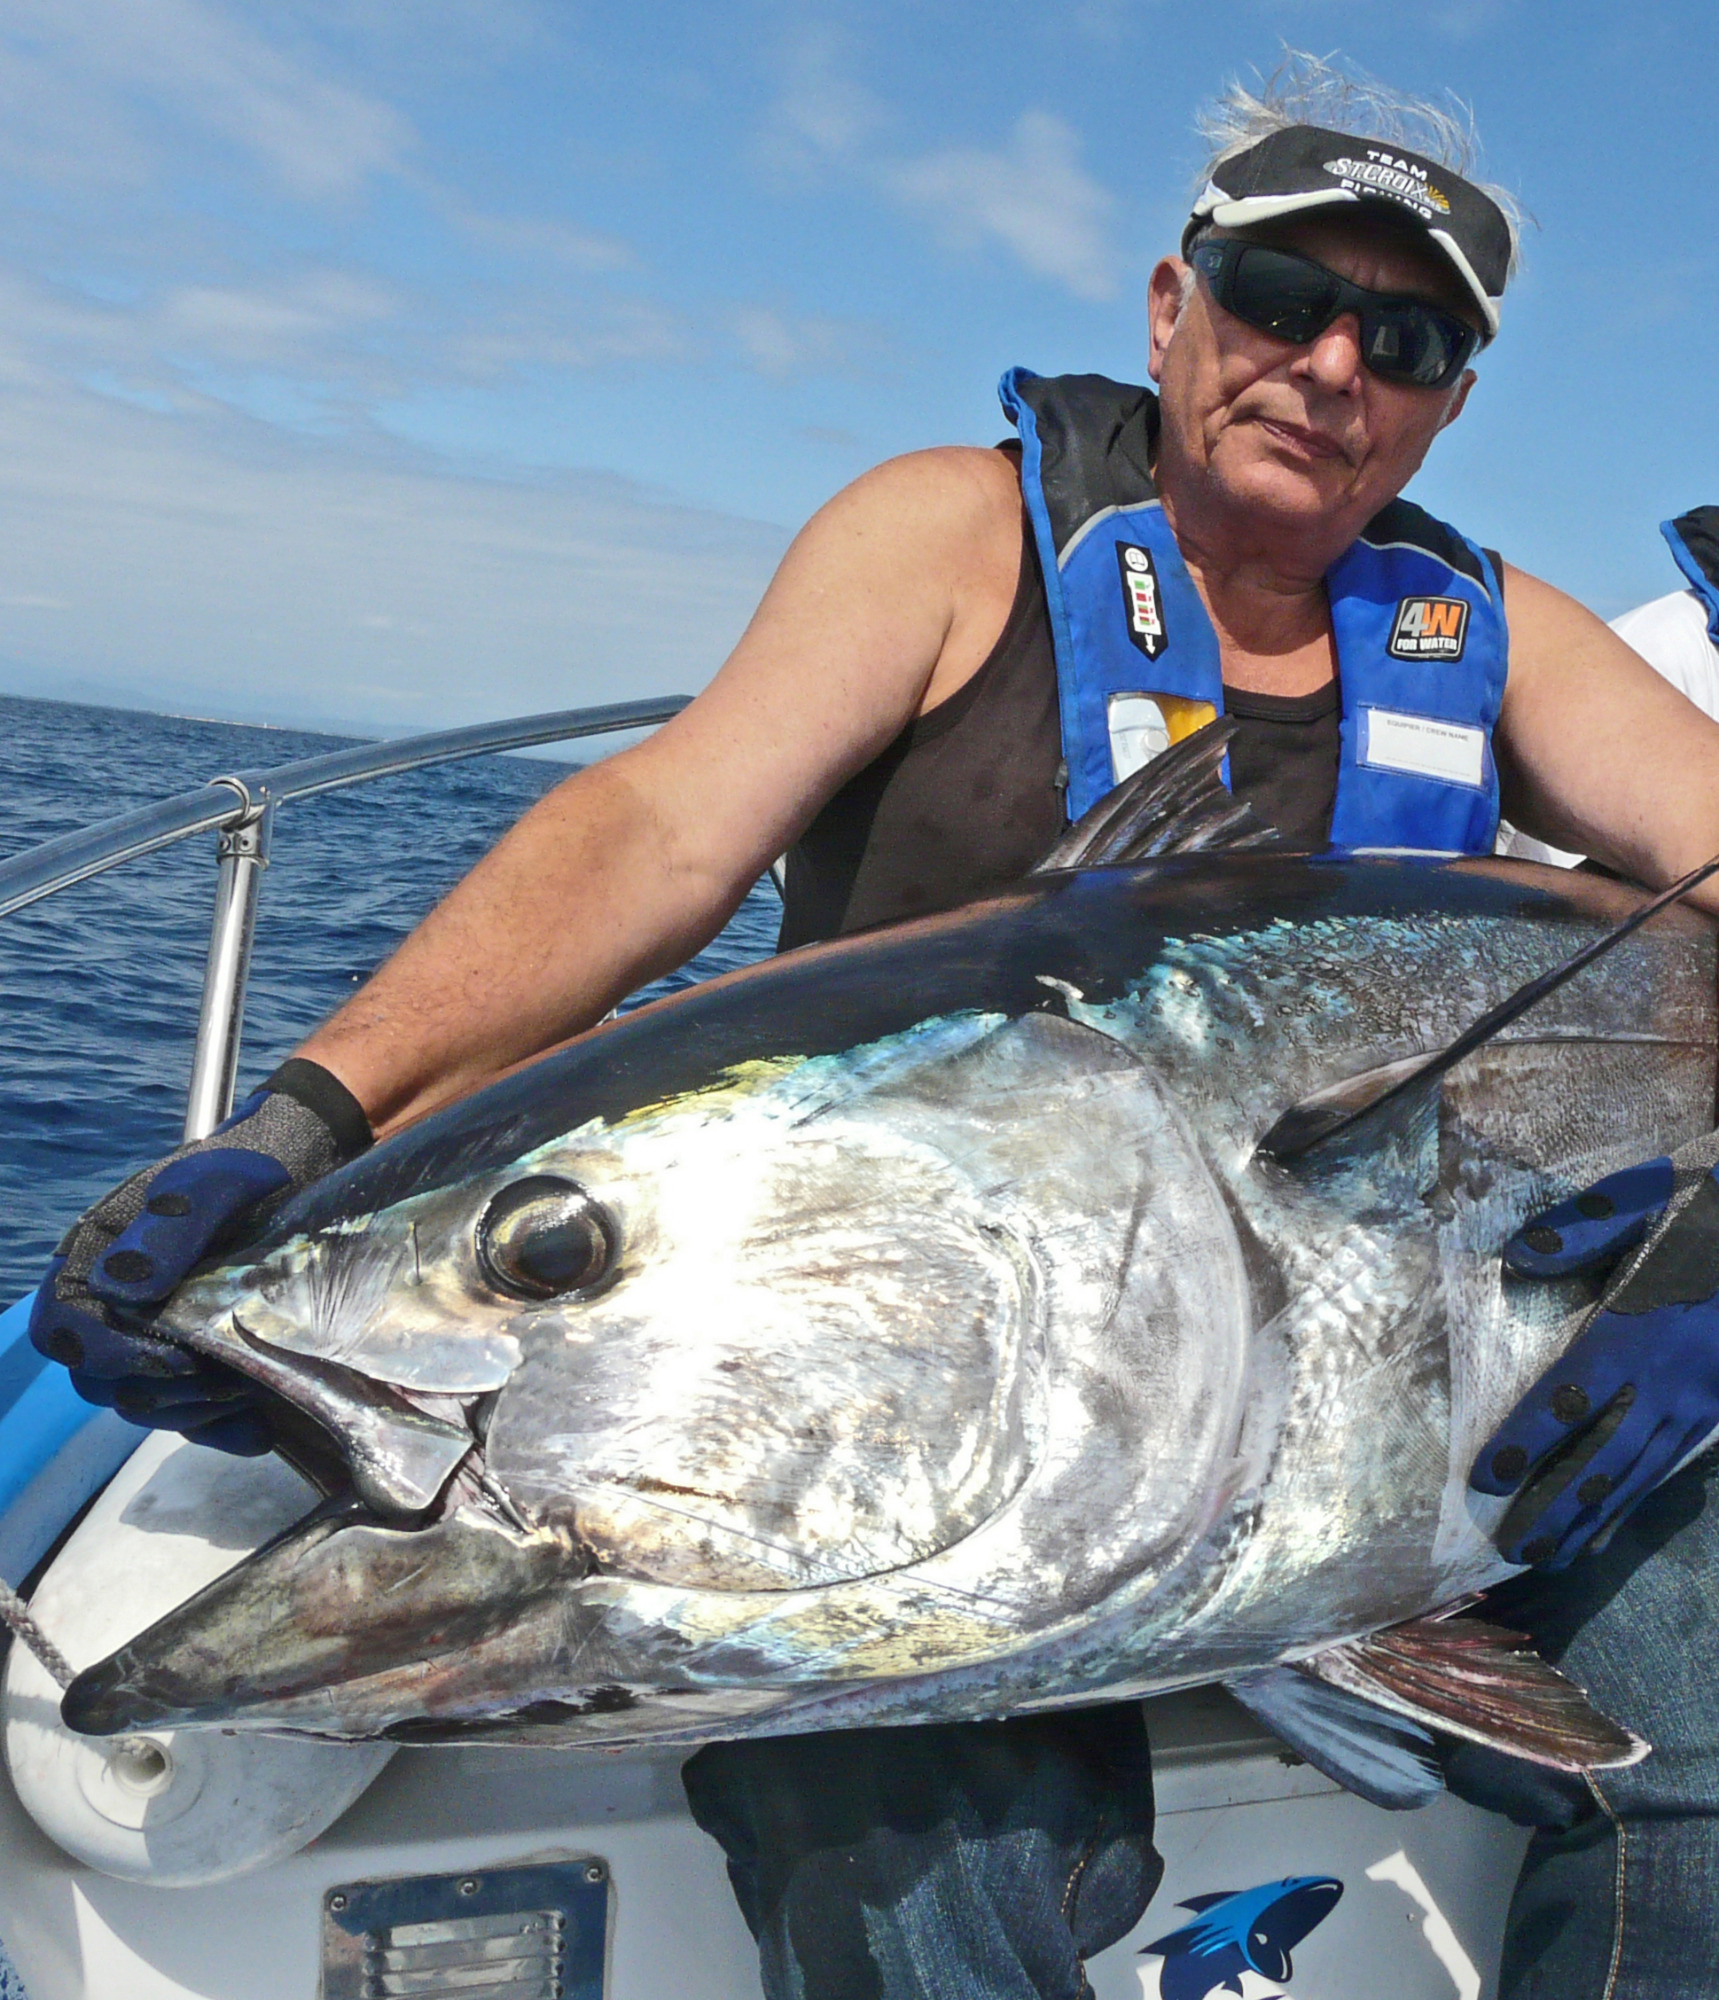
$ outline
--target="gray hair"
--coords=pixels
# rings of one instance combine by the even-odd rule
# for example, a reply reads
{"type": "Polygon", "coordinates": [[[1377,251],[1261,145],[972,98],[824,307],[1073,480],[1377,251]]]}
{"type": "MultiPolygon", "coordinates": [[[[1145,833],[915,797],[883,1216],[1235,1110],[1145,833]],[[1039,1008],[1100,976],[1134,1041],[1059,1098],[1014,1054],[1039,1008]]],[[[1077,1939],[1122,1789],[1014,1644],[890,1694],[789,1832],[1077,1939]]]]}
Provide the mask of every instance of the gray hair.
{"type": "Polygon", "coordinates": [[[1510,240],[1509,277],[1519,270],[1523,226],[1531,219],[1511,191],[1477,177],[1480,149],[1471,108],[1452,93],[1441,103],[1397,92],[1346,61],[1286,48],[1281,63],[1251,91],[1234,78],[1196,118],[1196,127],[1211,149],[1196,192],[1222,163],[1275,132],[1296,125],[1311,125],[1414,152],[1462,176],[1496,204],[1507,223],[1510,240]]]}

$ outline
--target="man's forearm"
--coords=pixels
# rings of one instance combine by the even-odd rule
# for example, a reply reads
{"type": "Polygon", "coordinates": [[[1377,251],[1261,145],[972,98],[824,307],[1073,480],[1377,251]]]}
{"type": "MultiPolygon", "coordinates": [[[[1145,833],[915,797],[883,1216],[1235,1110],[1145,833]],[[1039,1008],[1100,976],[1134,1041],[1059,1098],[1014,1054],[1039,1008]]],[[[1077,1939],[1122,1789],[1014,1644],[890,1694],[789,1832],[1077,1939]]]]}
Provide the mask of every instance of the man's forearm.
{"type": "Polygon", "coordinates": [[[745,893],[747,883],[720,880],[687,852],[686,844],[655,810],[649,787],[637,782],[629,752],[578,774],[541,800],[416,929],[359,993],[304,1043],[298,1052],[335,1073],[363,1104],[379,1136],[416,1119],[594,1024],[626,993],[685,959],[716,934],[745,893]]]}
{"type": "Polygon", "coordinates": [[[876,470],[828,504],[797,538],[740,644],[702,696],[643,744],[577,775],[543,799],[407,940],[366,987],[300,1050],[332,1071],[360,1101],[380,1133],[410,1122],[594,1024],[625,994],[689,957],[721,929],[761,870],[794,839],[833,792],[893,740],[924,703],[945,700],[992,653],[1014,599],[1020,559],[1020,496],[1012,467],[998,453],[960,450],[915,455],[876,470]]]}

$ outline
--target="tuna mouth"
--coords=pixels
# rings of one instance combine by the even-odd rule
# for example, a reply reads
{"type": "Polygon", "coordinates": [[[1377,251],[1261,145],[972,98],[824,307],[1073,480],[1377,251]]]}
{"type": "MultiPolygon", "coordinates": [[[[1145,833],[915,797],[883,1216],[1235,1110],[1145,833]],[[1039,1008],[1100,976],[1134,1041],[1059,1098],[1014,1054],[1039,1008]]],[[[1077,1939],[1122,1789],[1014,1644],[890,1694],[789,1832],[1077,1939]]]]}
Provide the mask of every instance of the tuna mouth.
{"type": "Polygon", "coordinates": [[[440,1215],[429,1247],[421,1220],[368,1216],[358,1225],[290,1238],[244,1262],[208,1268],[177,1293],[158,1323],[167,1338],[234,1371],[264,1395],[280,1449],[326,1493],[350,1491],[381,1519],[407,1522],[429,1514],[484,1436],[494,1399],[520,1360],[507,1313],[472,1295],[449,1244],[459,1235],[458,1218],[440,1215]]]}
{"type": "Polygon", "coordinates": [[[540,1616],[558,1589],[588,1573],[588,1557],[571,1536],[551,1529],[521,1534],[485,1511],[466,1505],[416,1529],[379,1519],[350,1496],[329,1502],[74,1680],[60,1705],[66,1726],[85,1735],[110,1736],[134,1730],[240,1722],[266,1710],[271,1728],[327,1735],[373,1735],[394,1713],[435,1712],[434,1699],[415,1699],[457,1678],[459,1661],[505,1653],[513,1626],[540,1616]],[[338,1703],[331,1690],[376,1697],[384,1713],[352,1731],[337,1727],[338,1703]]]}
{"type": "Polygon", "coordinates": [[[350,1490],[378,1519],[402,1523],[417,1522],[439,1505],[456,1474],[475,1456],[480,1460],[478,1483],[489,1491],[481,1472],[481,1430],[491,1398],[479,1395],[432,1395],[395,1387],[331,1360],[282,1351],[246,1326],[238,1311],[230,1310],[219,1327],[190,1338],[174,1330],[183,1343],[224,1363],[263,1390],[279,1452],[327,1496],[350,1490]]]}
{"type": "MultiPolygon", "coordinates": [[[[331,1502],[357,1502],[376,1525],[399,1529],[421,1529],[464,1509],[526,1535],[535,1531],[485,1461],[484,1438],[494,1397],[425,1399],[397,1392],[400,1407],[391,1413],[388,1429],[365,1451],[353,1451],[349,1437],[339,1436],[306,1413],[301,1404],[269,1395],[269,1416],[275,1451],[331,1502]]],[[[588,1566],[599,1567],[593,1554],[588,1566]]]]}
{"type": "MultiPolygon", "coordinates": [[[[80,1734],[104,1738],[140,1728],[170,1727],[192,1718],[237,1691],[243,1672],[220,1656],[225,1649],[209,1642],[197,1645],[172,1644],[170,1639],[203,1609],[232,1598],[253,1564],[247,1562],[218,1579],[114,1653],[76,1675],[61,1701],[61,1717],[67,1727],[80,1734]]],[[[344,1528],[383,1526],[349,1495],[329,1499],[251,1559],[278,1570],[284,1553],[302,1575],[305,1555],[322,1548],[344,1528]]],[[[229,1624],[221,1636],[231,1639],[233,1631],[229,1624]]]]}
{"type": "MultiPolygon", "coordinates": [[[[110,1737],[143,1727],[160,1726],[143,1719],[165,1708],[160,1699],[150,1699],[155,1690],[133,1687],[116,1656],[77,1676],[62,1699],[61,1718],[68,1730],[91,1737],[110,1737]]],[[[164,1712],[170,1712],[174,1704],[168,1698],[164,1712]]]]}

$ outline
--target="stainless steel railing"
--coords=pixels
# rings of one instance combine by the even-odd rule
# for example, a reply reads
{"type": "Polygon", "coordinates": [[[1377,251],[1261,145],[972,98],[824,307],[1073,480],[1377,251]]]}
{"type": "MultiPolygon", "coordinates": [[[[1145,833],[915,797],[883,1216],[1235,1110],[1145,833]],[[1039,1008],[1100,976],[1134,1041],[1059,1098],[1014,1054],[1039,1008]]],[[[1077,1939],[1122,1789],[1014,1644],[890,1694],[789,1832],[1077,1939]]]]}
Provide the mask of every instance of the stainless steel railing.
{"type": "Polygon", "coordinates": [[[267,866],[274,810],[289,800],[479,755],[656,726],[684,709],[691,697],[671,696],[544,714],[378,743],[365,743],[268,768],[214,778],[207,785],[65,835],[0,863],[0,918],[72,885],[198,833],[219,833],[216,892],[184,1128],[185,1140],[204,1137],[231,1109],[262,870],[267,866]]]}

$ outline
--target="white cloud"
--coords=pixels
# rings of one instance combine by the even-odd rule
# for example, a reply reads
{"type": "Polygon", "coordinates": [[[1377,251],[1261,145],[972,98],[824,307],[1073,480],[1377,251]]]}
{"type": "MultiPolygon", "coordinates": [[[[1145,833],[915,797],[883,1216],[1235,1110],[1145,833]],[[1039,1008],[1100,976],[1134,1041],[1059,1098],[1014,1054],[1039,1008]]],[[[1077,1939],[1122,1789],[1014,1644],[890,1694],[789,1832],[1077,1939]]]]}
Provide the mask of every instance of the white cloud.
{"type": "MultiPolygon", "coordinates": [[[[512,213],[502,171],[472,198],[390,98],[413,63],[451,83],[464,60],[505,65],[530,48],[548,9],[480,0],[298,0],[282,10],[198,0],[15,0],[0,17],[0,609],[8,614],[0,681],[31,692],[80,691],[230,714],[404,727],[702,684],[744,624],[785,538],[776,528],[673,505],[605,473],[480,478],[469,465],[400,444],[384,424],[411,421],[428,434],[520,436],[519,407],[542,408],[541,375],[613,367],[749,368],[778,376],[845,368],[872,336],[778,306],[667,296],[628,244],[560,210],[561,187],[512,213]],[[404,15],[446,22],[451,47],[412,58],[404,15]],[[399,69],[356,50],[363,38],[399,46],[399,69]]],[[[813,93],[801,143],[847,144],[835,97],[819,113],[813,93]]]]}
{"type": "Polygon", "coordinates": [[[747,365],[763,375],[781,379],[809,372],[851,369],[860,350],[876,344],[862,328],[826,317],[793,315],[760,305],[743,305],[730,311],[729,322],[737,348],[747,365]]]}
{"type": "Polygon", "coordinates": [[[493,215],[476,210],[455,194],[444,194],[437,205],[446,219],[472,239],[534,264],[551,263],[582,271],[618,271],[636,267],[639,258],[628,243],[602,232],[582,229],[555,218],[493,215]]]}
{"type": "MultiPolygon", "coordinates": [[[[1518,11],[1518,0],[1435,0],[1421,11],[1423,21],[1455,41],[1469,41],[1487,33],[1518,11]]],[[[1343,13],[1374,15],[1372,0],[1264,0],[1274,11],[1332,14],[1343,13]]]]}
{"type": "Polygon", "coordinates": [[[201,355],[264,364],[301,365],[308,351],[398,318],[402,303],[391,290],[363,276],[338,270],[309,268],[264,285],[237,286],[190,285],[171,290],[147,319],[154,339],[163,346],[182,349],[187,342],[201,355]]]}
{"type": "Polygon", "coordinates": [[[969,248],[991,240],[1001,244],[1031,273],[1061,283],[1081,298],[1102,302],[1117,294],[1116,257],[1108,236],[1115,200],[1081,165],[1079,136],[1063,121],[1044,111],[1028,111],[1018,121],[1007,145],[1001,149],[951,148],[881,171],[882,182],[900,199],[931,214],[952,243],[969,248]]]}
{"type": "Polygon", "coordinates": [[[590,61],[590,50],[578,48],[577,35],[584,9],[572,0],[409,0],[292,0],[293,17],[364,50],[369,61],[392,78],[470,86],[475,77],[525,61],[544,66],[576,60],[590,61]]]}
{"type": "Polygon", "coordinates": [[[750,307],[738,310],[733,316],[734,332],[742,350],[760,371],[768,375],[787,376],[795,371],[802,354],[802,342],[781,315],[766,308],[750,307]]]}
{"type": "Polygon", "coordinates": [[[410,301],[361,273],[318,267],[230,284],[168,284],[124,304],[87,296],[0,261],[0,395],[13,385],[41,392],[50,384],[75,384],[158,411],[195,411],[232,381],[268,379],[306,421],[335,406],[364,406],[398,390],[405,379],[414,324],[410,301]]]}
{"type": "Polygon", "coordinates": [[[153,123],[163,110],[251,159],[294,196],[315,198],[349,193],[372,174],[400,167],[416,145],[410,122],[395,108],[275,46],[230,12],[190,0],[13,0],[0,53],[0,103],[9,115],[8,149],[79,180],[114,169],[135,171],[141,158],[161,156],[161,135],[153,123]]]}
{"type": "MultiPolygon", "coordinates": [[[[1000,246],[1031,274],[1061,284],[1082,298],[1101,302],[1116,296],[1119,259],[1110,239],[1116,200],[1082,165],[1080,136],[1060,118],[1039,108],[1023,112],[1002,147],[948,147],[907,159],[885,141],[890,120],[880,100],[854,79],[851,39],[826,24],[801,28],[783,55],[783,83],[759,134],[756,153],[767,172],[796,186],[838,175],[929,217],[947,245],[968,253],[989,243],[1000,246]]],[[[1114,38],[1126,24],[1121,0],[1082,0],[1076,26],[1099,40],[1114,38]]],[[[1448,4],[1477,4],[1479,0],[1448,0],[1448,4]]]]}
{"type": "Polygon", "coordinates": [[[757,304],[712,302],[699,312],[592,283],[473,283],[453,295],[421,296],[357,270],[313,265],[227,283],[171,283],[124,302],[94,297],[12,265],[0,255],[0,397],[11,386],[71,385],[151,411],[193,416],[224,405],[288,428],[363,436],[374,428],[381,410],[405,397],[419,404],[450,392],[487,391],[523,377],[632,366],[708,368],[726,358],[772,379],[853,370],[880,345],[875,329],[757,304]]]}
{"type": "Polygon", "coordinates": [[[673,365],[689,361],[701,352],[696,332],[682,313],[648,298],[607,295],[581,299],[525,292],[487,300],[462,326],[446,330],[419,359],[416,373],[421,384],[452,378],[486,382],[522,370],[583,370],[618,363],[673,365]]]}
{"type": "Polygon", "coordinates": [[[1436,25],[1455,40],[1470,40],[1488,32],[1513,10],[1509,0],[1447,0],[1447,4],[1435,8],[1432,17],[1436,25]]]}
{"type": "MultiPolygon", "coordinates": [[[[420,150],[405,114],[347,81],[307,30],[323,0],[252,16],[214,0],[18,0],[0,27],[0,187],[31,188],[33,199],[0,200],[0,382],[58,379],[155,412],[195,412],[214,400],[291,428],[363,432],[385,404],[493,389],[513,377],[618,366],[709,367],[714,356],[775,377],[846,367],[864,338],[831,322],[723,300],[666,303],[631,245],[572,216],[476,201],[420,150]],[[362,227],[330,240],[323,209],[332,197],[347,202],[380,176],[391,181],[390,200],[414,208],[428,255],[366,268],[362,227]],[[232,183],[234,147],[263,175],[265,204],[232,183]],[[185,180],[224,191],[214,205],[180,198],[185,180]],[[329,244],[321,256],[285,247],[297,241],[329,244]]],[[[425,0],[445,38],[472,64],[544,56],[565,18],[507,0],[497,18],[465,0],[425,0]]],[[[379,0],[325,1],[335,44],[351,53],[354,38],[399,46],[400,24],[379,0]]],[[[841,125],[828,105],[805,119],[834,144],[841,125]]]]}
{"type": "Polygon", "coordinates": [[[763,150],[767,163],[792,171],[853,158],[884,122],[884,111],[876,98],[847,74],[847,40],[826,24],[803,28],[787,49],[784,82],[764,137],[763,150]]]}
{"type": "Polygon", "coordinates": [[[1127,43],[1147,33],[1162,33],[1162,24],[1147,18],[1165,6],[1167,0],[1074,0],[1067,17],[1067,26],[1083,38],[1108,50],[1119,50],[1127,43]]]}
{"type": "Polygon", "coordinates": [[[319,441],[248,421],[215,405],[172,417],[51,383],[0,394],[0,513],[9,525],[0,557],[0,604],[32,615],[13,624],[0,681],[19,692],[102,689],[121,700],[244,716],[405,729],[702,686],[740,632],[787,537],[780,530],[704,510],[661,504],[618,476],[583,475],[514,482],[468,476],[378,439],[319,441]]]}

